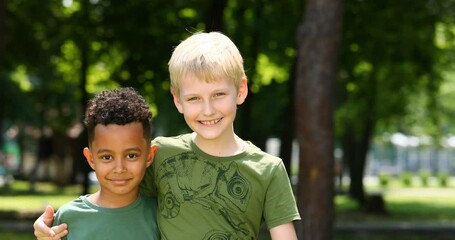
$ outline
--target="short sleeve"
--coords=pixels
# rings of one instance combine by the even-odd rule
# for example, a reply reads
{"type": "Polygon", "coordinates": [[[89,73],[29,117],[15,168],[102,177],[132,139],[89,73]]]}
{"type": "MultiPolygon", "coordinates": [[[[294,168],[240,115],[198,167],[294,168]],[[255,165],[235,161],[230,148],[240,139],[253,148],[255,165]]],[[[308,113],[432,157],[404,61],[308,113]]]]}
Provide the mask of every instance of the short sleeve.
{"type": "Polygon", "coordinates": [[[300,220],[300,216],[298,212],[294,194],[290,183],[289,178],[284,165],[281,160],[275,168],[267,190],[265,203],[264,210],[264,218],[267,225],[269,229],[293,221],[300,220]]]}

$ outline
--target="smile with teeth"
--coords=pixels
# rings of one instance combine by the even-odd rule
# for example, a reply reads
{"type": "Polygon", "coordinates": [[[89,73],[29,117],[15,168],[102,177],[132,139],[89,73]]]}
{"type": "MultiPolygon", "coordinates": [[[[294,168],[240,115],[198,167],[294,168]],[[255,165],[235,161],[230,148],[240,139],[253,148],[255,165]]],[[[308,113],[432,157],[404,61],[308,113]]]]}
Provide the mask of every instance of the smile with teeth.
{"type": "Polygon", "coordinates": [[[201,121],[200,122],[201,124],[206,125],[213,125],[219,122],[220,120],[221,122],[221,118],[213,120],[201,121]]]}

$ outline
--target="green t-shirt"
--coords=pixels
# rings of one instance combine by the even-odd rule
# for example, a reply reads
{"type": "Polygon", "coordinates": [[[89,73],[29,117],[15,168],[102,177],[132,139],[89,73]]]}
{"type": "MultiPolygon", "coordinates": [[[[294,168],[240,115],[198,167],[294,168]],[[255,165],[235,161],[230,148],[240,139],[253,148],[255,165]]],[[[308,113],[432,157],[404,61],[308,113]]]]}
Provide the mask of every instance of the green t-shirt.
{"type": "Polygon", "coordinates": [[[162,239],[178,240],[183,239],[257,239],[261,224],[264,223],[270,228],[300,219],[295,200],[287,173],[281,159],[264,152],[249,142],[249,146],[246,151],[235,156],[223,157],[218,157],[206,154],[199,149],[191,139],[191,133],[175,137],[158,137],[152,142],[159,147],[152,166],[148,168],[140,189],[140,193],[158,197],[158,222],[162,239]]]}
{"type": "Polygon", "coordinates": [[[95,205],[89,201],[86,196],[81,196],[59,208],[54,219],[54,226],[63,223],[68,223],[69,234],[62,240],[84,240],[88,239],[105,240],[123,240],[127,239],[148,240],[157,240],[161,238],[158,230],[156,218],[156,208],[157,204],[155,198],[145,197],[139,197],[136,201],[129,205],[121,208],[103,208],[95,205]]]}

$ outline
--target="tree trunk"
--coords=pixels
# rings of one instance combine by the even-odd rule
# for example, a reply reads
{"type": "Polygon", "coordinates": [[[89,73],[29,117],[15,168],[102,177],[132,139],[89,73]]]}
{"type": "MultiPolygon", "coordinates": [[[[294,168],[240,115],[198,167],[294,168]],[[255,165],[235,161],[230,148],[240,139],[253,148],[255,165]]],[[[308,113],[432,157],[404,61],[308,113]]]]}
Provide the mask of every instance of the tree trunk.
{"type": "Polygon", "coordinates": [[[371,140],[371,137],[375,128],[375,120],[376,98],[377,80],[372,73],[373,76],[370,81],[371,82],[369,92],[366,99],[366,108],[362,113],[368,113],[361,116],[357,116],[357,118],[362,118],[363,122],[357,122],[355,128],[351,123],[347,123],[346,131],[343,137],[343,153],[344,151],[343,159],[348,164],[350,179],[349,193],[351,197],[357,201],[360,207],[363,207],[365,203],[365,195],[363,181],[368,152],[371,140]]]}
{"type": "Polygon", "coordinates": [[[7,28],[6,23],[7,19],[6,12],[6,0],[0,0],[0,66],[4,66],[3,63],[5,59],[4,59],[7,41],[7,28]]]}
{"type": "MultiPolygon", "coordinates": [[[[6,0],[0,0],[0,78],[3,78],[3,71],[5,71],[6,70],[1,68],[4,67],[4,59],[7,41],[6,42],[7,36],[7,30],[6,23],[7,19],[6,12],[6,0]]],[[[3,117],[4,111],[3,107],[5,103],[0,103],[0,129],[3,129],[3,123],[4,115],[3,117]]],[[[3,134],[1,134],[0,137],[0,146],[2,146],[3,142],[3,134]]],[[[0,83],[4,80],[0,79],[0,83]]]]}
{"type": "MultiPolygon", "coordinates": [[[[280,156],[282,159],[290,178],[292,174],[291,169],[292,158],[293,142],[295,138],[295,128],[296,130],[295,121],[295,101],[290,101],[284,112],[287,112],[286,116],[283,116],[284,130],[281,136],[280,156]]],[[[296,79],[295,75],[297,58],[296,60],[295,58],[288,84],[288,91],[289,99],[295,99],[294,93],[296,85],[296,79]]]]}
{"type": "Polygon", "coordinates": [[[224,30],[224,8],[225,10],[227,4],[227,0],[212,0],[210,6],[207,11],[205,15],[206,15],[206,30],[207,32],[214,31],[219,31],[223,32],[224,30]]]}
{"type": "Polygon", "coordinates": [[[334,155],[333,107],[334,89],[337,72],[339,38],[341,29],[341,0],[306,0],[304,22],[300,25],[297,35],[298,59],[296,89],[295,96],[297,137],[300,148],[299,184],[297,194],[298,205],[302,218],[302,224],[297,225],[298,239],[319,240],[328,240],[332,239],[334,211],[333,203],[334,189],[334,155]]]}
{"type": "Polygon", "coordinates": [[[347,127],[346,133],[343,137],[342,147],[343,149],[343,157],[347,164],[349,171],[350,180],[349,191],[349,195],[358,202],[361,207],[364,204],[365,196],[363,185],[363,180],[365,164],[364,155],[362,158],[359,141],[356,141],[353,131],[351,127],[347,127]]]}

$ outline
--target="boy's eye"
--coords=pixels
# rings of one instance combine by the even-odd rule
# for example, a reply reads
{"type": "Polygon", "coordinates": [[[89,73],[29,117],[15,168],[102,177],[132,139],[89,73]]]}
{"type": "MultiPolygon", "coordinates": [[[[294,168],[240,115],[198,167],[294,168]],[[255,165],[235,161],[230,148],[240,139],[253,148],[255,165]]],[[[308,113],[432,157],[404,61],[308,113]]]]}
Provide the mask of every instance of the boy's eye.
{"type": "Polygon", "coordinates": [[[139,155],[135,154],[131,153],[132,154],[128,154],[127,157],[129,159],[133,159],[137,157],[139,155]]]}
{"type": "Polygon", "coordinates": [[[104,155],[100,157],[102,160],[111,160],[112,158],[112,156],[108,155],[104,155]]]}
{"type": "Polygon", "coordinates": [[[196,101],[200,98],[196,97],[190,97],[186,100],[189,101],[196,101]]]}
{"type": "Polygon", "coordinates": [[[226,95],[224,92],[218,92],[217,94],[216,92],[214,96],[216,97],[220,97],[226,95]]]}

